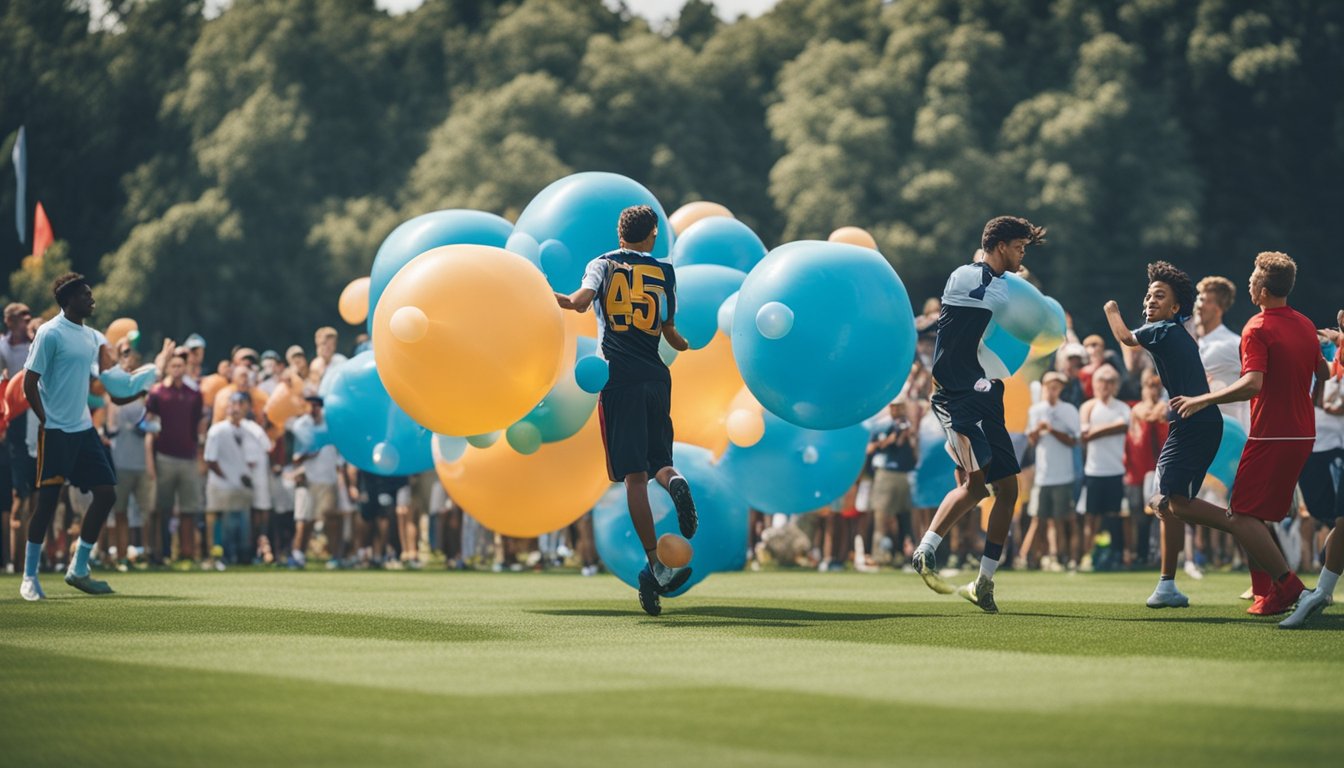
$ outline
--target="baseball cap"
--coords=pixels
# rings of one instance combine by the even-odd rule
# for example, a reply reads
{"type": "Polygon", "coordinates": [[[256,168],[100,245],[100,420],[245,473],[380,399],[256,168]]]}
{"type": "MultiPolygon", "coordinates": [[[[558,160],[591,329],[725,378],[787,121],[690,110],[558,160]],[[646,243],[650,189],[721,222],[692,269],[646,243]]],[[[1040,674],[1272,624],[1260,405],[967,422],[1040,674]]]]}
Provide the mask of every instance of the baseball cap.
{"type": "Polygon", "coordinates": [[[193,333],[188,336],[182,346],[187,349],[206,348],[206,343],[203,337],[197,333],[193,333]]]}
{"type": "Polygon", "coordinates": [[[1067,378],[1061,373],[1057,371],[1049,371],[1041,378],[1042,384],[1058,383],[1064,386],[1067,382],[1067,378]]]}
{"type": "Polygon", "coordinates": [[[259,362],[260,357],[254,349],[246,347],[239,347],[234,353],[232,358],[235,363],[241,360],[248,359],[250,358],[253,362],[259,362]]]}
{"type": "Polygon", "coordinates": [[[315,394],[309,394],[304,397],[304,401],[320,406],[324,405],[324,399],[322,396],[315,394]]]}
{"type": "Polygon", "coordinates": [[[1066,358],[1077,357],[1083,359],[1087,359],[1087,354],[1085,349],[1081,344],[1075,343],[1069,343],[1064,346],[1060,353],[1066,358]]]}
{"type": "Polygon", "coordinates": [[[261,355],[261,361],[270,360],[274,360],[278,361],[281,359],[279,353],[271,349],[267,349],[261,355]]]}
{"type": "Polygon", "coordinates": [[[306,356],[304,349],[299,345],[290,345],[285,352],[285,359],[287,360],[292,358],[296,355],[306,356]]]}

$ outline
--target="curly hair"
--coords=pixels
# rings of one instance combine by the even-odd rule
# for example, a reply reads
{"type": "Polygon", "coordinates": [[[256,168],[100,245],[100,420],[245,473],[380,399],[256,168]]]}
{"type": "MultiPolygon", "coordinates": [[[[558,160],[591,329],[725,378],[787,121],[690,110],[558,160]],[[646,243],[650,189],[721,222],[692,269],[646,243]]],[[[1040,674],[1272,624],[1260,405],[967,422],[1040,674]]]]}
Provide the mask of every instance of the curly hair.
{"type": "Polygon", "coordinates": [[[1015,239],[1026,239],[1029,245],[1043,244],[1045,240],[1046,228],[1036,226],[1024,218],[1009,216],[998,216],[987,222],[982,233],[981,247],[987,252],[991,250],[1001,242],[1008,242],[1015,239]]]}
{"type": "Polygon", "coordinates": [[[1149,283],[1156,282],[1162,282],[1170,286],[1175,295],[1176,302],[1179,306],[1177,314],[1181,316],[1188,316],[1192,313],[1196,296],[1196,290],[1188,274],[1168,262],[1158,261],[1147,265],[1147,278],[1149,283]]]}
{"type": "Polygon", "coordinates": [[[52,291],[58,306],[64,308],[73,297],[75,292],[79,287],[87,285],[84,275],[74,272],[68,272],[56,278],[53,284],[52,291]]]}
{"type": "Polygon", "coordinates": [[[1290,294],[1295,284],[1296,270],[1296,263],[1291,257],[1281,252],[1262,252],[1256,256],[1255,270],[1261,274],[1263,288],[1276,297],[1285,298],[1290,294]]]}
{"type": "Polygon", "coordinates": [[[632,244],[643,242],[653,233],[658,224],[658,219],[656,214],[650,206],[645,205],[627,207],[621,212],[618,227],[618,235],[623,242],[632,244]]]}

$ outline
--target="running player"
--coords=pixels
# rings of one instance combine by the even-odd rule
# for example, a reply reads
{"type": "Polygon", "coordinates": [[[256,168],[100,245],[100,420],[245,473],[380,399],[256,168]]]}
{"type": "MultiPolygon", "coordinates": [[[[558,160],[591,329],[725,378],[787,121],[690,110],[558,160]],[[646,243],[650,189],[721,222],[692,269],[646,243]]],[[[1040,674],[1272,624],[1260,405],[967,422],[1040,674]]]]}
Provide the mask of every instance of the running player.
{"type": "MultiPolygon", "coordinates": [[[[1171,516],[1185,513],[1198,494],[1221,441],[1224,420],[1217,409],[1200,410],[1187,419],[1172,411],[1167,415],[1172,426],[1157,461],[1158,495],[1150,505],[1159,517],[1161,528],[1161,573],[1157,588],[1147,601],[1149,608],[1189,607],[1189,599],[1175,587],[1176,561],[1184,546],[1185,525],[1171,516]]],[[[1117,341],[1129,347],[1141,346],[1152,354],[1164,387],[1172,397],[1208,395],[1209,387],[1198,344],[1186,330],[1184,324],[1193,310],[1196,294],[1188,275],[1167,262],[1148,264],[1147,275],[1149,286],[1144,301],[1145,326],[1131,332],[1124,323],[1116,301],[1108,301],[1104,308],[1112,332],[1117,341]]]]}
{"type": "Polygon", "coordinates": [[[938,574],[934,552],[946,534],[994,489],[994,499],[978,578],[957,592],[989,614],[997,612],[992,583],[1004,547],[1017,497],[1019,467],[1015,450],[1005,426],[1003,381],[989,380],[978,358],[979,344],[993,316],[1007,305],[1008,297],[1003,275],[1020,270],[1027,246],[1043,243],[1046,230],[1022,218],[1001,215],[986,223],[982,235],[983,259],[956,269],[948,279],[941,302],[932,372],[936,390],[932,397],[932,408],[947,434],[947,449],[959,467],[960,485],[945,496],[911,561],[931,589],[944,595],[954,591],[938,574]]]}
{"type": "Polygon", "coordinates": [[[92,291],[82,275],[71,272],[56,279],[52,290],[62,313],[38,329],[27,359],[24,393],[40,425],[37,464],[38,504],[29,528],[25,568],[20,593],[25,600],[33,601],[45,599],[37,574],[43,540],[54,517],[62,487],[67,483],[93,493],[93,501],[83,519],[77,549],[64,578],[67,583],[89,594],[107,594],[113,592],[106,582],[90,578],[89,557],[115,500],[116,476],[109,451],[94,428],[88,404],[91,371],[107,369],[115,364],[116,356],[101,333],[84,324],[96,307],[92,291]]]}
{"type": "Polygon", "coordinates": [[[1258,254],[1250,281],[1250,297],[1262,310],[1244,326],[1241,345],[1243,377],[1212,394],[1172,397],[1171,406],[1184,419],[1190,419],[1208,406],[1251,399],[1251,429],[1237,470],[1229,511],[1197,499],[1177,515],[1187,521],[1231,532],[1246,551],[1250,562],[1255,601],[1247,613],[1270,616],[1288,611],[1307,590],[1286,561],[1265,523],[1280,522],[1289,513],[1296,484],[1314,444],[1314,402],[1320,402],[1323,384],[1329,371],[1318,344],[1314,324],[1286,304],[1296,278],[1296,263],[1284,253],[1264,252],[1258,254]]]}
{"type": "Polygon", "coordinates": [[[631,519],[649,563],[639,576],[639,601],[646,613],[655,617],[661,613],[660,596],[676,590],[692,575],[689,567],[674,569],[664,565],[657,559],[655,529],[647,492],[650,475],[667,490],[675,505],[681,534],[690,539],[697,529],[697,518],[688,483],[673,467],[673,427],[670,416],[671,374],[659,354],[659,341],[664,337],[675,350],[687,350],[688,344],[675,328],[676,287],[673,267],[650,256],[658,234],[658,217],[649,206],[639,205],[622,210],[618,225],[619,249],[599,256],[588,264],[580,288],[571,295],[555,294],[561,308],[582,312],[594,304],[599,318],[600,350],[609,367],[609,378],[600,395],[598,405],[610,479],[625,484],[631,519]]]}

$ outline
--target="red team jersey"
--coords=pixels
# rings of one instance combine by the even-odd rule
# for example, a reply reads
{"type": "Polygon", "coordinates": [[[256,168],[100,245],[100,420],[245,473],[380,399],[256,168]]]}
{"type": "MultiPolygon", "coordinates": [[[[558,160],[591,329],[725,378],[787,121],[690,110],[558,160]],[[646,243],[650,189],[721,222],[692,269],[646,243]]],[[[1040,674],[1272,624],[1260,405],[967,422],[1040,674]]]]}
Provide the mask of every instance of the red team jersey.
{"type": "Polygon", "coordinates": [[[1231,511],[1273,522],[1283,520],[1291,509],[1294,487],[1314,445],[1315,427],[1314,410],[1311,397],[1313,380],[1321,354],[1314,325],[1303,315],[1286,306],[1262,310],[1248,322],[1242,332],[1241,352],[1243,373],[1260,372],[1264,375],[1261,391],[1251,400],[1251,429],[1239,465],[1232,493],[1231,511]]]}

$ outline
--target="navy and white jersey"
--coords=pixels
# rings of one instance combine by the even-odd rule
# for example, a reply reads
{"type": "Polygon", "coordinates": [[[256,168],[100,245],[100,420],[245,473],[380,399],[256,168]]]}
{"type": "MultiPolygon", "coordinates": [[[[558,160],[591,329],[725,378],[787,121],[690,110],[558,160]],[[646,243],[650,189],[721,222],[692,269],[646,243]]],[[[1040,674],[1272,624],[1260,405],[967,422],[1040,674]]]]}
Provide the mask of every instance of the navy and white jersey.
{"type": "Polygon", "coordinates": [[[604,254],[588,263],[581,286],[595,291],[594,307],[599,321],[599,348],[609,367],[609,378],[604,390],[646,382],[670,382],[670,373],[658,353],[663,323],[673,322],[676,306],[674,269],[671,264],[658,261],[648,254],[622,249],[604,254]]]}
{"type": "MultiPolygon", "coordinates": [[[[1198,343],[1190,336],[1183,325],[1172,320],[1166,320],[1146,324],[1133,332],[1138,343],[1151,354],[1164,387],[1170,397],[1182,396],[1189,397],[1207,394],[1210,390],[1198,343]]],[[[1188,420],[1194,422],[1222,422],[1222,417],[1218,409],[1202,409],[1188,420]]],[[[1168,414],[1169,421],[1175,425],[1183,420],[1173,408],[1168,414]]]]}
{"type": "Polygon", "coordinates": [[[959,267],[949,276],[941,300],[941,311],[938,321],[932,375],[939,388],[952,392],[971,391],[986,374],[978,358],[978,349],[990,321],[1008,302],[1007,287],[1002,275],[997,275],[983,261],[959,267]]]}

